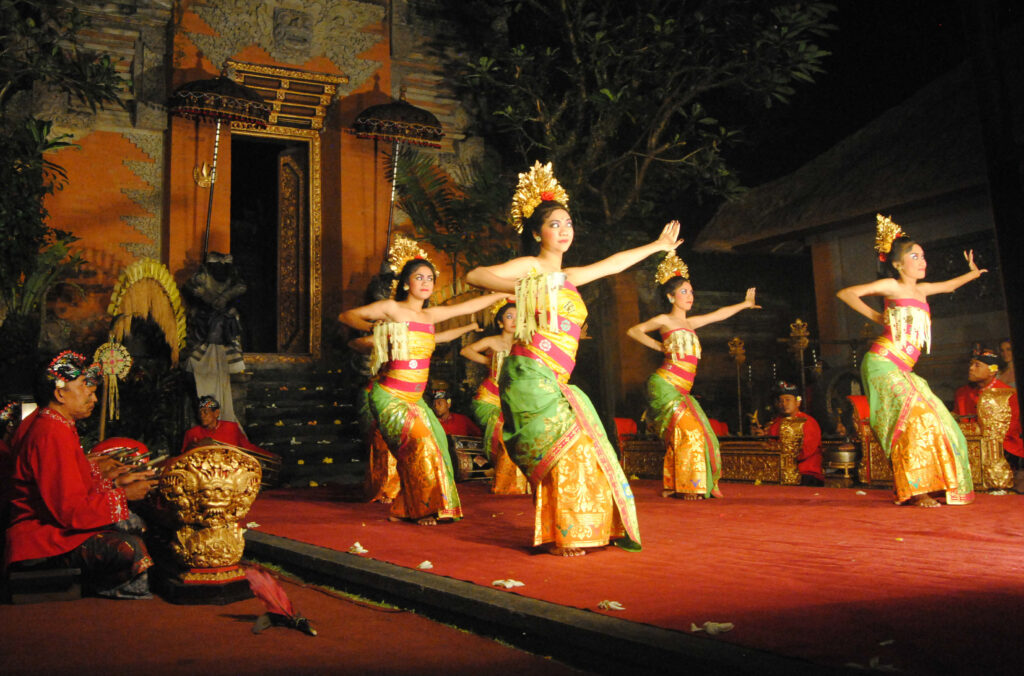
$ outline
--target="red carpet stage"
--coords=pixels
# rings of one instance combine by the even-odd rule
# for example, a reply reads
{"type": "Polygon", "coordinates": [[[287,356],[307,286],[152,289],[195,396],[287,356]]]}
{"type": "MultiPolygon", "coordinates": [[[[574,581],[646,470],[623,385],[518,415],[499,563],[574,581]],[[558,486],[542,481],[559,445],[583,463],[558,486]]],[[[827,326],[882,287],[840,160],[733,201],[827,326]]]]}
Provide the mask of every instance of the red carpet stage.
{"type": "Polygon", "coordinates": [[[421,575],[444,576],[491,588],[494,580],[514,578],[525,585],[508,592],[689,634],[691,623],[731,622],[736,628],[707,641],[721,641],[834,667],[852,663],[913,673],[1020,673],[1024,660],[1024,495],[979,496],[974,506],[929,509],[893,506],[888,491],[723,484],[726,499],[695,502],[661,498],[657,481],[633,481],[644,551],[632,554],[611,547],[569,560],[538,553],[527,546],[532,534],[532,497],[491,495],[483,482],[458,484],[466,518],[461,522],[430,527],[388,522],[384,505],[345,501],[333,488],[279,489],[261,495],[249,515],[252,530],[344,552],[357,541],[369,551],[361,556],[413,569],[426,560],[434,567],[421,575]],[[618,601],[625,610],[599,610],[602,600],[618,601]]]}

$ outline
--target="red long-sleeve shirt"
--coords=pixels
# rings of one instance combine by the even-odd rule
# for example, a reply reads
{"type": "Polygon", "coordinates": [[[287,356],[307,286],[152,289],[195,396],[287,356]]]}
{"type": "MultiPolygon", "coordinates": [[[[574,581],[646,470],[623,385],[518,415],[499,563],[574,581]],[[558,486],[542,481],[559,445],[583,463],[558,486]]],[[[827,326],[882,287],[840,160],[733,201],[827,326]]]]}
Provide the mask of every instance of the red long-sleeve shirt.
{"type": "Polygon", "coordinates": [[[15,454],[10,525],[6,533],[5,565],[13,562],[58,555],[72,550],[94,534],[129,516],[125,493],[110,481],[103,478],[97,467],[85,457],[74,423],[51,409],[44,408],[30,415],[20,426],[11,444],[15,454]]]}
{"type": "MultiPolygon", "coordinates": [[[[819,426],[815,419],[802,411],[798,411],[794,416],[804,419],[803,432],[802,450],[797,459],[799,473],[803,475],[809,475],[824,480],[822,469],[822,434],[819,426]]],[[[778,416],[773,421],[768,431],[768,436],[779,436],[783,416],[778,416]]]]}
{"type": "Polygon", "coordinates": [[[250,441],[237,423],[230,421],[218,421],[217,427],[213,430],[209,430],[200,425],[194,426],[185,433],[180,453],[183,453],[199,442],[205,439],[210,439],[242,448],[259,453],[268,454],[250,441]]]}
{"type": "MultiPolygon", "coordinates": [[[[1006,451],[1020,457],[1024,457],[1024,440],[1022,440],[1022,430],[1020,420],[1018,398],[1016,392],[1008,398],[1011,411],[1011,421],[1005,437],[1003,446],[1006,451]]],[[[955,413],[960,416],[977,416],[977,406],[982,388],[975,387],[971,385],[964,385],[956,390],[954,408],[955,413]]],[[[997,378],[988,387],[999,389],[1010,388],[1007,384],[997,378]]]]}

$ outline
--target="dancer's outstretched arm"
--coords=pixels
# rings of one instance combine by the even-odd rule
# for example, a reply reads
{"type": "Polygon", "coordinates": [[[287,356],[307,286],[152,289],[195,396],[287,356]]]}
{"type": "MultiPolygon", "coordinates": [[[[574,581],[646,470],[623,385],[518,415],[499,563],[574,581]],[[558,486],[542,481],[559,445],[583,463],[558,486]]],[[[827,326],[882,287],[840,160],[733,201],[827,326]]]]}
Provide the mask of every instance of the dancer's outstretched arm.
{"type": "Polygon", "coordinates": [[[653,331],[663,329],[667,324],[667,315],[661,314],[631,327],[627,331],[627,336],[645,346],[658,352],[662,352],[662,343],[651,338],[648,334],[653,331]]]}
{"type": "Polygon", "coordinates": [[[973,249],[963,254],[969,265],[969,271],[963,275],[941,282],[930,283],[926,282],[919,282],[917,286],[926,296],[935,294],[952,292],[961,286],[980,277],[984,273],[989,271],[986,269],[979,269],[974,261],[973,254],[973,249]]]}
{"type": "Polygon", "coordinates": [[[478,322],[474,321],[467,325],[453,328],[442,331],[435,334],[435,344],[442,344],[450,342],[459,338],[468,333],[481,330],[479,326],[478,322]]]}
{"type": "Polygon", "coordinates": [[[683,240],[678,238],[680,226],[678,221],[672,221],[665,225],[660,236],[654,241],[648,244],[619,252],[589,265],[564,269],[568,280],[578,287],[595,280],[621,272],[655,253],[665,251],[672,251],[681,244],[683,240]]]}
{"type": "Polygon", "coordinates": [[[491,293],[449,306],[435,306],[426,308],[422,311],[427,314],[432,322],[436,324],[458,316],[462,316],[480,311],[501,300],[508,300],[512,298],[508,293],[491,293]]]}
{"type": "Polygon", "coordinates": [[[713,312],[702,315],[693,316],[689,318],[690,327],[695,330],[706,325],[724,320],[736,314],[745,309],[759,309],[762,307],[757,305],[755,300],[756,288],[752,287],[747,289],[745,300],[740,303],[720,308],[713,312]]]}
{"type": "Polygon", "coordinates": [[[865,296],[878,295],[889,297],[893,297],[899,293],[899,282],[892,278],[883,278],[868,283],[847,287],[836,293],[837,297],[859,313],[878,324],[884,324],[884,318],[882,313],[869,306],[861,299],[865,296]]]}
{"type": "Polygon", "coordinates": [[[338,320],[347,325],[358,330],[368,332],[372,330],[373,321],[398,321],[396,314],[398,303],[392,299],[385,299],[344,311],[338,315],[338,320]]]}
{"type": "Polygon", "coordinates": [[[470,285],[495,291],[510,293],[514,293],[516,281],[529,274],[536,265],[536,257],[530,256],[523,256],[495,265],[478,267],[468,272],[465,279],[470,285]]]}
{"type": "Polygon", "coordinates": [[[462,348],[460,355],[469,360],[484,365],[490,365],[490,360],[487,355],[488,350],[496,351],[494,344],[501,337],[492,335],[480,339],[462,348]]]}

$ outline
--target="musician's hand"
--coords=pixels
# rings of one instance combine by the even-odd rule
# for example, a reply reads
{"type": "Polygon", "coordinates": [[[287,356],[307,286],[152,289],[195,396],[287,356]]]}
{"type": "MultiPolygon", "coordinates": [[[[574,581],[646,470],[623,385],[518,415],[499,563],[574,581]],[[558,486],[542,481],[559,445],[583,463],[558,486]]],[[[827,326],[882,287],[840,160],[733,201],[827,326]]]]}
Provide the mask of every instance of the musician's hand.
{"type": "Polygon", "coordinates": [[[115,459],[110,457],[99,457],[93,461],[99,470],[103,478],[109,480],[113,480],[127,472],[132,468],[125,464],[121,463],[115,459]]]}
{"type": "Polygon", "coordinates": [[[145,481],[153,479],[156,473],[152,470],[145,470],[143,471],[133,471],[122,474],[115,479],[115,485],[123,488],[134,482],[145,481]]]}
{"type": "Polygon", "coordinates": [[[125,494],[128,501],[135,501],[143,499],[157,484],[156,479],[149,479],[145,480],[138,480],[128,484],[124,488],[125,494]]]}

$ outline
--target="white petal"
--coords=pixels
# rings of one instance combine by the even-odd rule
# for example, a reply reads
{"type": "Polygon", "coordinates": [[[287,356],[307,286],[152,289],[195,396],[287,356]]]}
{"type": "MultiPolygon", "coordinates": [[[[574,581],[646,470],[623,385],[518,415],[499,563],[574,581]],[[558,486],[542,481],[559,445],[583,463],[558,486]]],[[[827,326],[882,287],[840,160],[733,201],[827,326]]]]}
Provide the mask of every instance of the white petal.
{"type": "Polygon", "coordinates": [[[419,564],[418,564],[417,568],[421,570],[428,570],[434,567],[432,563],[428,560],[425,560],[419,564]]]}
{"type": "Polygon", "coordinates": [[[249,522],[246,524],[246,528],[252,529],[253,528],[259,528],[260,524],[256,522],[249,522]]]}

